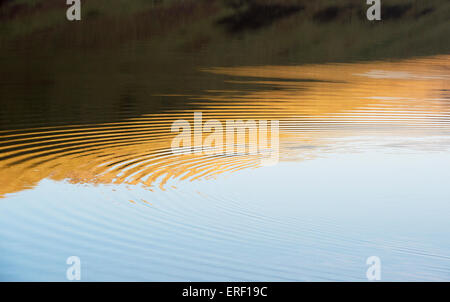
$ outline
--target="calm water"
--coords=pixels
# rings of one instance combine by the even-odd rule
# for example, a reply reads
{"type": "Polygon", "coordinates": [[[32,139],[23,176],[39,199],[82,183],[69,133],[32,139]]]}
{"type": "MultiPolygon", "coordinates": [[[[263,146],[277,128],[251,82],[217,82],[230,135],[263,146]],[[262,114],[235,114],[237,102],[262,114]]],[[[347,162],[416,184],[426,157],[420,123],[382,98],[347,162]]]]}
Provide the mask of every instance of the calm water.
{"type": "MultiPolygon", "coordinates": [[[[366,280],[366,258],[377,255],[382,261],[382,281],[450,280],[450,55],[391,61],[292,66],[258,66],[186,68],[175,73],[153,73],[162,67],[144,60],[148,45],[125,50],[122,60],[113,64],[107,51],[85,55],[82,60],[70,55],[52,58],[51,54],[31,57],[17,69],[13,57],[2,59],[0,131],[0,281],[66,281],[67,258],[74,255],[80,257],[83,281],[207,281],[366,280]],[[211,119],[280,120],[280,161],[276,166],[262,167],[257,156],[173,155],[170,148],[174,135],[171,131],[172,122],[179,119],[192,120],[195,112],[202,112],[204,121],[211,119]]],[[[174,65],[186,58],[173,56],[174,65]]]]}

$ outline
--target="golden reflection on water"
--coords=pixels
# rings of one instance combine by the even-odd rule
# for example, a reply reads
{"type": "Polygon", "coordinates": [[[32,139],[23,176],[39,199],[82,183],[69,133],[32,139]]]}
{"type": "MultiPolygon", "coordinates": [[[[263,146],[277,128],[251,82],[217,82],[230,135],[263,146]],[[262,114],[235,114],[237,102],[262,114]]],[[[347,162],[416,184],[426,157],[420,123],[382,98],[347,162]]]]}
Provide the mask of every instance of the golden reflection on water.
{"type": "Polygon", "coordinates": [[[194,111],[203,111],[203,121],[214,118],[224,123],[227,119],[260,120],[280,120],[280,160],[285,161],[314,157],[321,150],[315,146],[338,148],[340,139],[351,136],[367,136],[414,135],[418,137],[448,135],[449,126],[450,78],[450,55],[393,62],[382,62],[294,66],[266,66],[204,69],[205,77],[212,73],[229,76],[229,82],[237,85],[235,90],[206,90],[203,95],[186,96],[186,100],[195,110],[176,110],[155,114],[145,114],[140,117],[115,123],[3,131],[0,146],[0,196],[33,187],[42,179],[67,180],[73,183],[108,184],[142,184],[150,188],[156,185],[162,188],[169,179],[177,179],[183,181],[213,178],[222,173],[231,173],[241,169],[256,168],[261,164],[257,156],[217,156],[196,154],[184,155],[173,155],[170,148],[174,134],[170,130],[174,120],[184,119],[192,122],[194,111]]]}

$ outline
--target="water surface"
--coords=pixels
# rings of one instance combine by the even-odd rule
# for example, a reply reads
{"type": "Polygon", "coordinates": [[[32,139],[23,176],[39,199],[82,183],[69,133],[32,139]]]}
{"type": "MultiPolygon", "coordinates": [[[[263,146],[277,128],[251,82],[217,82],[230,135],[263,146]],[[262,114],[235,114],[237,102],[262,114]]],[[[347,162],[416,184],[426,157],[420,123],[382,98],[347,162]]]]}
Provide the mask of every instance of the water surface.
{"type": "MultiPolygon", "coordinates": [[[[386,281],[449,280],[450,274],[450,182],[450,56],[444,55],[407,59],[351,63],[277,66],[202,67],[182,70],[179,74],[153,74],[154,65],[145,61],[108,65],[106,53],[92,55],[92,64],[65,71],[57,58],[50,67],[24,79],[14,75],[2,78],[2,100],[0,156],[0,280],[66,281],[66,258],[75,254],[82,260],[82,281],[297,281],[366,280],[366,258],[377,255],[382,260],[382,279],[386,281]],[[280,162],[274,166],[262,168],[258,156],[175,155],[171,151],[171,124],[178,119],[193,120],[194,112],[202,112],[204,120],[216,119],[222,122],[231,119],[280,121],[280,162]]],[[[141,44],[139,51],[151,49],[141,44]]]]}

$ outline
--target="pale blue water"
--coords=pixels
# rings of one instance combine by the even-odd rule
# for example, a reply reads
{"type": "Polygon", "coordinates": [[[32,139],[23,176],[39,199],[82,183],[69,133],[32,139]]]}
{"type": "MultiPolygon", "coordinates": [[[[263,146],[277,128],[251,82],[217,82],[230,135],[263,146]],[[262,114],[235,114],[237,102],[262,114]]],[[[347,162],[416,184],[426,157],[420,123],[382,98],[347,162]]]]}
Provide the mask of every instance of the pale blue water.
{"type": "Polygon", "coordinates": [[[291,281],[366,280],[366,258],[374,255],[380,257],[382,265],[382,281],[448,280],[450,276],[449,200],[450,152],[418,152],[394,151],[387,149],[350,154],[330,154],[313,160],[239,172],[219,180],[177,183],[177,190],[151,192],[137,187],[98,185],[80,185],[44,180],[36,188],[9,195],[0,202],[1,280],[38,281],[43,280],[66,281],[66,257],[73,255],[80,257],[83,281],[291,281]],[[140,202],[133,204],[126,200],[145,198],[151,205],[140,202]]]}

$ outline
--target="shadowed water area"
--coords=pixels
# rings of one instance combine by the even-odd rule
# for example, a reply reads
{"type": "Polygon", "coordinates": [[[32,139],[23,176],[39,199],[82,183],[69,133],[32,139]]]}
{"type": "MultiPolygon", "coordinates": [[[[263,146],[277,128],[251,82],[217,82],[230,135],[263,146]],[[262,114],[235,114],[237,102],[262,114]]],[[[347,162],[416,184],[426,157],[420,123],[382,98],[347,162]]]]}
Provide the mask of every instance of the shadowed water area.
{"type": "Polygon", "coordinates": [[[12,1],[1,4],[0,17],[3,21],[0,56],[0,281],[65,281],[68,256],[77,255],[82,261],[82,281],[366,281],[366,258],[377,255],[382,260],[382,281],[449,281],[450,269],[450,56],[445,34],[450,31],[449,20],[438,8],[439,4],[405,5],[403,1],[383,9],[388,21],[377,28],[358,17],[362,9],[354,0],[343,6],[327,5],[309,7],[303,0],[271,7],[259,1],[224,7],[221,1],[169,1],[143,7],[130,5],[124,16],[108,11],[101,0],[89,7],[86,21],[76,25],[50,20],[32,31],[20,24],[22,16],[35,16],[37,9],[51,14],[60,8],[14,6],[12,1]],[[203,123],[214,119],[225,125],[227,120],[279,120],[279,162],[272,166],[261,166],[261,154],[173,154],[171,146],[176,133],[170,130],[176,120],[186,120],[193,126],[195,113],[202,112],[203,123]],[[423,34],[394,41],[383,32],[406,30],[406,22],[423,34]],[[373,37],[370,46],[363,46],[367,36],[373,37]],[[400,17],[403,23],[388,23],[400,17]],[[327,39],[317,39],[328,32],[327,39]]]}

